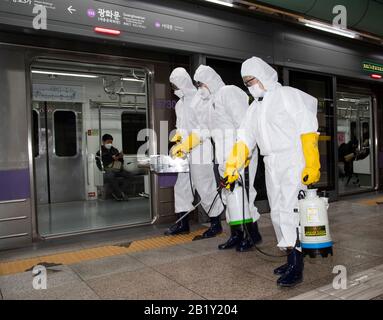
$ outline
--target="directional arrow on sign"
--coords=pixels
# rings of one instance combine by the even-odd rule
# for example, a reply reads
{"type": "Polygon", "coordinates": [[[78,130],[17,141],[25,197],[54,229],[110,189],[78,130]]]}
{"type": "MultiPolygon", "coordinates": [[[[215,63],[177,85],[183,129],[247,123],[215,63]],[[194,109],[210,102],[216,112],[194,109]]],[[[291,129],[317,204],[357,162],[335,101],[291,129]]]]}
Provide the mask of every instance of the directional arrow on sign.
{"type": "Polygon", "coordinates": [[[72,7],[72,4],[69,8],[68,6],[68,12],[69,10],[70,14],[72,14],[77,11],[77,10],[72,7]]]}

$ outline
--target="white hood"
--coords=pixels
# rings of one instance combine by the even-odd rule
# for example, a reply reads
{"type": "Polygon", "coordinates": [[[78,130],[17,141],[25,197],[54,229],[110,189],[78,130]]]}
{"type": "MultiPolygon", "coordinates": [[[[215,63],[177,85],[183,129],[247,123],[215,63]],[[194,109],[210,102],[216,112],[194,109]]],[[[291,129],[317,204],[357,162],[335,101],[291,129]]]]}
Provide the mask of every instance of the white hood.
{"type": "Polygon", "coordinates": [[[214,69],[208,66],[202,65],[196,70],[194,77],[195,81],[203,83],[207,85],[212,95],[218,92],[221,88],[225,86],[225,84],[222,79],[214,69]]]}
{"type": "Polygon", "coordinates": [[[177,86],[179,90],[181,90],[186,97],[192,96],[196,94],[197,90],[193,84],[192,80],[190,76],[187,71],[183,68],[178,68],[174,69],[170,76],[170,82],[177,86]]]}
{"type": "Polygon", "coordinates": [[[278,74],[271,66],[261,59],[257,57],[252,57],[244,62],[242,65],[242,69],[241,71],[242,77],[248,76],[252,76],[257,78],[263,85],[267,91],[273,91],[277,86],[281,86],[278,82],[278,74]]]}

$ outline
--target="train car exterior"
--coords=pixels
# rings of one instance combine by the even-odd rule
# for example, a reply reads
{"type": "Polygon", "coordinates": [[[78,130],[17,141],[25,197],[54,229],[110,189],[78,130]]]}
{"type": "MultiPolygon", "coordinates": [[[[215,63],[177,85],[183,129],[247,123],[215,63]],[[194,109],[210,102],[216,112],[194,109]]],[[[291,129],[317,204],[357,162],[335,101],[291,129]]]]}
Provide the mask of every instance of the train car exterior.
{"type": "MultiPolygon", "coordinates": [[[[175,125],[174,100],[168,80],[171,70],[178,65],[192,71],[203,62],[216,68],[228,83],[240,84],[239,70],[241,61],[254,55],[261,57],[277,68],[283,84],[297,87],[317,97],[319,101],[319,112],[322,177],[318,187],[328,192],[333,201],[343,194],[380,189],[382,174],[382,129],[378,124],[382,118],[383,106],[382,81],[371,79],[369,65],[383,66],[382,47],[331,36],[269,18],[233,13],[180,1],[132,1],[112,0],[107,3],[84,1],[75,4],[67,0],[50,0],[45,3],[48,16],[47,30],[35,30],[33,23],[37,14],[34,1],[0,1],[0,130],[2,138],[0,144],[0,249],[23,246],[42,239],[96,231],[167,222],[174,218],[173,187],[176,176],[148,174],[137,169],[134,150],[146,143],[150,154],[165,153],[169,146],[169,135],[175,125]],[[123,151],[126,169],[131,175],[132,200],[126,203],[116,203],[108,198],[96,160],[101,138],[104,133],[112,134],[119,149],[123,151]],[[352,141],[360,152],[360,159],[354,163],[350,177],[341,146],[346,147],[352,141]],[[138,145],[132,137],[145,128],[152,129],[138,145]],[[96,212],[98,217],[89,219],[96,212]]],[[[268,207],[260,161],[258,177],[260,207],[268,207]]]]}

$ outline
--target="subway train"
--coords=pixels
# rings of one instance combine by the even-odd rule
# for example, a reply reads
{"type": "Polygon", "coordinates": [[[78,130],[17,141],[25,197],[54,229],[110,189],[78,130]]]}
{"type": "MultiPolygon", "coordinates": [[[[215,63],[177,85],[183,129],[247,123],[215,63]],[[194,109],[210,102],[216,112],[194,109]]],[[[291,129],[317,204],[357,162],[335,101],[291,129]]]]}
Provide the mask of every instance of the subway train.
{"type": "MultiPolygon", "coordinates": [[[[148,225],[168,223],[175,220],[173,189],[177,175],[151,173],[139,167],[137,153],[140,148],[147,155],[166,153],[170,146],[169,137],[175,125],[174,98],[169,82],[169,76],[174,67],[183,67],[192,73],[201,64],[207,64],[217,70],[227,84],[243,85],[240,73],[241,61],[257,55],[276,67],[281,83],[298,88],[318,98],[318,112],[322,177],[317,187],[329,194],[332,202],[345,195],[381,189],[383,137],[381,124],[383,111],[383,83],[367,66],[380,66],[383,74],[383,57],[381,46],[309,29],[274,17],[224,10],[218,7],[183,1],[83,1],[70,7],[69,1],[50,0],[47,8],[48,20],[47,29],[36,30],[33,26],[33,1],[2,1],[0,5],[0,250],[25,246],[48,239],[148,225]],[[114,147],[124,154],[124,169],[131,176],[125,190],[130,201],[115,201],[96,162],[102,136],[107,133],[114,137],[114,147]]],[[[256,181],[258,193],[257,204],[262,211],[267,211],[267,196],[265,188],[263,162],[260,158],[256,181]]]]}

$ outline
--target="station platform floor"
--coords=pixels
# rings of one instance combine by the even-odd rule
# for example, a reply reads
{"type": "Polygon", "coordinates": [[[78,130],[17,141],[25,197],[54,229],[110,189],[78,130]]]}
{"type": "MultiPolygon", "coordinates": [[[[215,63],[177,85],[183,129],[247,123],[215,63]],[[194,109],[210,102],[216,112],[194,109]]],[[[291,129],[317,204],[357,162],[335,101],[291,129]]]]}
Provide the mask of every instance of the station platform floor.
{"type": "MultiPolygon", "coordinates": [[[[226,251],[218,251],[217,246],[228,238],[228,228],[218,237],[206,240],[192,241],[193,237],[207,228],[203,225],[193,225],[192,234],[174,237],[164,237],[163,232],[167,226],[144,227],[72,238],[53,240],[35,244],[31,247],[0,252],[0,299],[10,300],[27,299],[70,299],[79,300],[83,299],[198,300],[234,300],[337,299],[346,300],[350,299],[383,300],[383,204],[383,194],[373,193],[355,197],[349,197],[330,204],[329,214],[331,231],[334,242],[334,256],[327,258],[305,259],[304,282],[292,289],[277,287],[273,269],[285,262],[285,258],[271,258],[262,255],[255,250],[247,253],[238,253],[234,250],[226,251]],[[33,276],[31,271],[35,265],[44,265],[47,269],[47,290],[33,290],[33,276]],[[332,283],[336,276],[333,272],[334,266],[344,266],[347,271],[347,289],[334,290],[332,283]]],[[[264,251],[277,255],[281,253],[276,247],[276,242],[269,214],[263,214],[259,223],[264,240],[260,248],[264,251]]]]}

